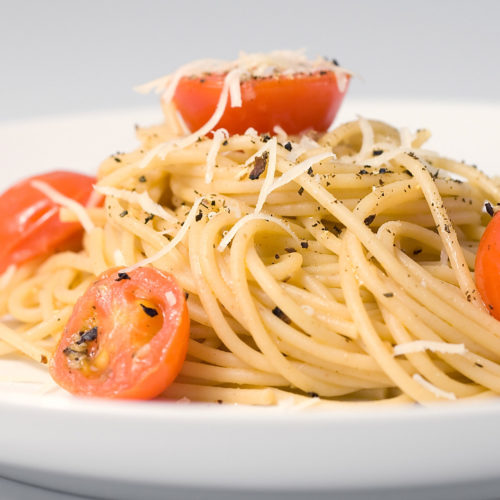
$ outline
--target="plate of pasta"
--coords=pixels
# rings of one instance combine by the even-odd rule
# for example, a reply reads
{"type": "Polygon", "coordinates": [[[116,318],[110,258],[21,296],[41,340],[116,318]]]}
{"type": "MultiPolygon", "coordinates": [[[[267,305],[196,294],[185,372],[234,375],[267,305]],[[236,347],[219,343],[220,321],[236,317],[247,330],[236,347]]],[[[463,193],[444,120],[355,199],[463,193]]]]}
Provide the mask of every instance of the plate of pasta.
{"type": "Polygon", "coordinates": [[[347,99],[339,108],[353,75],[334,60],[307,60],[303,54],[283,51],[264,55],[243,54],[235,61],[197,61],[138,89],[161,93],[161,109],[119,110],[1,124],[0,144],[5,163],[0,210],[5,217],[0,227],[4,249],[0,253],[0,407],[5,425],[0,433],[0,475],[21,478],[29,471],[32,482],[86,494],[133,497],[148,484],[152,498],[166,487],[230,490],[350,491],[500,480],[495,465],[500,457],[496,430],[500,411],[500,323],[495,315],[500,303],[496,290],[496,211],[500,196],[497,144],[500,104],[347,99]],[[120,481],[112,489],[105,481],[120,481]]]}

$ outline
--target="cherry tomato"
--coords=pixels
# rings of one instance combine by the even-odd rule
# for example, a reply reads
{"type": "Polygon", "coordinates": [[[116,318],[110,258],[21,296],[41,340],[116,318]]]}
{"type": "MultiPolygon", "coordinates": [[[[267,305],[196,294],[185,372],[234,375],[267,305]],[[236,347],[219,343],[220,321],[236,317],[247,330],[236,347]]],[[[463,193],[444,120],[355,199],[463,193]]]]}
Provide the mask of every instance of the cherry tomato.
{"type": "Polygon", "coordinates": [[[63,171],[55,171],[26,179],[16,184],[0,195],[0,239],[2,243],[0,250],[0,272],[4,271],[10,264],[21,264],[34,258],[52,253],[56,251],[70,248],[74,249],[81,248],[81,242],[83,231],[80,223],[71,223],[61,222],[59,216],[59,206],[37,189],[31,185],[31,181],[38,180],[45,182],[64,195],[73,199],[85,205],[88,201],[93,189],[96,178],[76,173],[63,171]]]}
{"type": "Polygon", "coordinates": [[[143,267],[126,274],[117,269],[108,270],[97,279],[77,302],[60,340],[50,364],[50,372],[53,378],[61,387],[76,395],[132,399],[149,399],[157,396],[177,377],[186,356],[189,334],[189,318],[184,293],[173,276],[155,269],[143,267]]]}
{"type": "Polygon", "coordinates": [[[481,239],[476,256],[475,267],[475,278],[478,289],[483,301],[495,318],[500,320],[500,214],[496,213],[488,225],[481,239]]]}
{"type": "MultiPolygon", "coordinates": [[[[229,101],[217,128],[226,128],[230,134],[242,134],[251,126],[260,133],[273,132],[274,126],[279,125],[289,134],[297,134],[309,129],[320,131],[326,131],[333,121],[340,106],[346,90],[339,91],[336,74],[330,70],[307,74],[299,73],[292,76],[284,75],[276,77],[259,77],[241,82],[242,108],[231,108],[229,101]]],[[[208,121],[214,112],[222,89],[225,75],[213,74],[201,77],[184,77],[179,82],[173,100],[184,120],[191,131],[197,130],[208,121]]]]}

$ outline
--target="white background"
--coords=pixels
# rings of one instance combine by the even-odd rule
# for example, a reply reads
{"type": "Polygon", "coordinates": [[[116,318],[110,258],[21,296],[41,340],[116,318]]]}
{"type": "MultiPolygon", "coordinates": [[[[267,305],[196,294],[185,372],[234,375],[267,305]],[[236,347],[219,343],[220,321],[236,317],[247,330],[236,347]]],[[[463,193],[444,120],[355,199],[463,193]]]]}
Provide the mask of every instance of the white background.
{"type": "Polygon", "coordinates": [[[418,1],[310,0],[186,1],[132,0],[74,1],[0,0],[0,121],[41,115],[155,104],[155,96],[137,96],[131,89],[136,84],[170,72],[183,63],[202,57],[234,58],[240,49],[250,52],[286,48],[305,48],[310,56],[325,55],[335,58],[358,74],[350,89],[351,97],[398,97],[479,100],[500,100],[500,2],[493,0],[422,0],[418,1]]]}

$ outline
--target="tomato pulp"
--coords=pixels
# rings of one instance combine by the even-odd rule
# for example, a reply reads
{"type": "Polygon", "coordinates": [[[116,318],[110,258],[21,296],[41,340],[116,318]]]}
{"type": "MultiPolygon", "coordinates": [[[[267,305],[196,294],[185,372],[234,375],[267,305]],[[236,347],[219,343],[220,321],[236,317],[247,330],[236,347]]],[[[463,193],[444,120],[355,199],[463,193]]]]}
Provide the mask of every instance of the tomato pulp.
{"type": "Polygon", "coordinates": [[[126,273],[116,269],[107,270],[95,281],[77,302],[60,340],[50,364],[50,372],[54,380],[63,388],[76,395],[132,399],[149,399],[159,395],[177,376],[185,359],[189,336],[189,318],[184,293],[173,276],[153,268],[142,267],[126,273]]]}

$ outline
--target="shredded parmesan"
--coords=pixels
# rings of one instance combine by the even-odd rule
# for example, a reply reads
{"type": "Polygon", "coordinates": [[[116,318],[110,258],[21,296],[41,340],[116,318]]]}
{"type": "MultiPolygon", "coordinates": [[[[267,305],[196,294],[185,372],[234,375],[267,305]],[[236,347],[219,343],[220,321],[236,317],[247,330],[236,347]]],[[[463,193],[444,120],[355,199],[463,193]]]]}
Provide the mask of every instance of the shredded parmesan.
{"type": "Polygon", "coordinates": [[[75,214],[83,228],[88,233],[92,231],[95,227],[86,210],[85,207],[76,201],[64,195],[43,181],[37,180],[32,180],[31,185],[40,191],[53,201],[53,202],[66,208],[75,214]]]}
{"type": "Polygon", "coordinates": [[[168,291],[165,293],[165,297],[169,306],[172,307],[176,305],[176,298],[173,292],[172,291],[168,291]]]}
{"type": "Polygon", "coordinates": [[[239,57],[233,61],[210,59],[197,60],[181,67],[172,74],[161,77],[144,84],[138,86],[133,89],[140,93],[148,93],[152,91],[159,93],[164,92],[163,99],[168,102],[173,98],[179,81],[186,76],[201,76],[205,73],[223,74],[238,68],[244,78],[257,77],[266,77],[278,74],[287,75],[292,75],[296,73],[308,73],[325,70],[336,73],[337,86],[340,92],[344,92],[348,82],[348,77],[352,72],[325,58],[319,57],[314,60],[309,60],[306,56],[304,50],[293,51],[289,50],[282,50],[265,53],[256,53],[248,54],[240,51],[239,57]]]}
{"type": "Polygon", "coordinates": [[[273,222],[279,226],[288,233],[298,242],[300,241],[296,234],[284,223],[282,219],[268,215],[253,213],[245,216],[238,220],[231,229],[225,233],[223,238],[216,249],[221,252],[226,248],[239,230],[247,223],[252,220],[261,219],[269,222],[273,222]]]}
{"type": "Polygon", "coordinates": [[[228,139],[229,135],[228,130],[221,128],[213,132],[213,141],[207,156],[206,164],[205,183],[208,184],[212,182],[214,174],[214,169],[217,155],[223,142],[228,139]]]}
{"type": "Polygon", "coordinates": [[[314,165],[326,159],[334,156],[334,154],[330,152],[325,152],[309,158],[300,163],[296,165],[286,172],[273,183],[270,187],[266,196],[267,196],[273,191],[285,185],[294,180],[314,165]]]}
{"type": "Polygon", "coordinates": [[[189,135],[179,139],[167,141],[158,145],[149,152],[142,160],[139,165],[140,168],[146,168],[156,156],[160,157],[163,161],[172,149],[183,149],[195,143],[199,138],[208,134],[217,124],[220,120],[225,110],[231,86],[232,100],[234,95],[235,102],[233,100],[234,105],[241,104],[241,95],[238,100],[237,92],[240,92],[238,83],[238,91],[235,90],[234,81],[239,82],[240,74],[240,70],[235,69],[229,72],[225,77],[223,86],[215,111],[211,117],[201,128],[189,135]]]}
{"type": "Polygon", "coordinates": [[[142,193],[106,186],[99,186],[95,186],[95,190],[104,195],[109,196],[138,205],[146,212],[161,218],[172,223],[176,223],[177,221],[176,217],[165,210],[163,206],[153,201],[146,190],[142,193]]]}
{"type": "Polygon", "coordinates": [[[406,354],[422,352],[428,350],[432,352],[438,352],[446,354],[465,354],[467,351],[464,344],[452,344],[444,342],[435,341],[417,340],[418,341],[407,342],[394,346],[393,355],[398,356],[406,354]]]}
{"type": "Polygon", "coordinates": [[[451,400],[456,400],[456,395],[452,392],[445,391],[437,387],[426,380],[422,376],[418,374],[414,374],[413,379],[423,387],[425,388],[435,395],[436,397],[451,400]]]}
{"type": "Polygon", "coordinates": [[[277,157],[277,141],[276,137],[274,137],[267,142],[268,146],[269,156],[267,164],[267,170],[265,178],[259,194],[255,209],[256,214],[260,213],[267,197],[270,192],[270,189],[273,183],[276,169],[277,157]]]}
{"type": "Polygon", "coordinates": [[[194,202],[185,220],[180,229],[172,240],[169,241],[163,248],[153,255],[139,262],[122,271],[127,273],[139,267],[142,267],[152,263],[160,259],[169,253],[177,244],[181,242],[186,235],[191,225],[195,219],[197,210],[205,197],[199,197],[194,202]]]}

